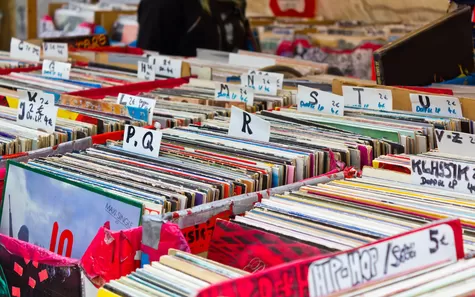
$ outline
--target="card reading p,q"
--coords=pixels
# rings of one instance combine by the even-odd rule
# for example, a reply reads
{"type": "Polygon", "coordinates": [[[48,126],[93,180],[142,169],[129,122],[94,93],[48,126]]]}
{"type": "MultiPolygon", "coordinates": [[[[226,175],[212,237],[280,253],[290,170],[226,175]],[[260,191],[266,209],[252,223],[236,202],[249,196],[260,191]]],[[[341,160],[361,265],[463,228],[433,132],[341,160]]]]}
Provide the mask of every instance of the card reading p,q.
{"type": "Polygon", "coordinates": [[[240,109],[236,107],[232,106],[230,124],[229,128],[228,135],[235,137],[250,139],[255,140],[268,142],[270,138],[270,123],[262,119],[257,116],[240,109]]]}
{"type": "Polygon", "coordinates": [[[123,149],[127,151],[152,157],[158,157],[159,155],[161,141],[162,137],[162,133],[159,131],[138,127],[127,125],[125,127],[123,143],[123,149]]]}

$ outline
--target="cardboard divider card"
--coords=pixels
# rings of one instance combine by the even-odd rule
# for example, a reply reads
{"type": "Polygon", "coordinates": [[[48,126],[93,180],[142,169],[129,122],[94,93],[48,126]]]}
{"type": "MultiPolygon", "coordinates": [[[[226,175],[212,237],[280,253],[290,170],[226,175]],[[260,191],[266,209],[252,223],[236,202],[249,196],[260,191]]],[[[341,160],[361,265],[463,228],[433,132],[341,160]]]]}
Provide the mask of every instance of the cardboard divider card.
{"type": "Polygon", "coordinates": [[[152,64],[155,70],[155,74],[167,77],[176,78],[180,78],[182,71],[182,61],[177,59],[173,59],[165,56],[159,56],[153,55],[148,58],[149,64],[152,64]]]}
{"type": "Polygon", "coordinates": [[[50,60],[44,60],[43,62],[42,71],[42,75],[48,77],[63,79],[69,79],[70,77],[71,65],[70,63],[59,62],[50,60]]]}
{"type": "Polygon", "coordinates": [[[425,94],[410,94],[410,99],[412,107],[412,111],[416,113],[423,114],[438,115],[446,117],[457,118],[463,118],[463,116],[460,101],[457,97],[445,96],[440,96],[425,94]]]}
{"type": "Polygon", "coordinates": [[[117,103],[123,105],[136,107],[149,110],[149,119],[148,124],[151,125],[153,120],[153,111],[155,107],[156,101],[155,99],[129,95],[127,94],[120,93],[117,99],[117,103]]]}
{"type": "Polygon", "coordinates": [[[282,89],[283,81],[283,74],[278,74],[265,72],[255,71],[250,71],[246,74],[241,75],[241,85],[251,88],[256,92],[254,93],[260,94],[277,95],[278,90],[282,89]]]}
{"type": "Polygon", "coordinates": [[[442,224],[399,237],[371,245],[313,262],[310,266],[308,271],[309,293],[310,297],[318,297],[327,296],[343,290],[350,289],[356,286],[370,281],[374,281],[406,272],[443,261],[456,261],[457,257],[455,236],[452,227],[446,224],[442,224]]]}
{"type": "Polygon", "coordinates": [[[345,104],[344,97],[332,93],[319,90],[299,85],[298,87],[297,102],[297,110],[302,112],[306,112],[328,114],[340,116],[344,116],[344,106],[345,104]]]}
{"type": "Polygon", "coordinates": [[[55,105],[55,98],[53,94],[49,94],[39,91],[34,91],[18,90],[20,96],[18,108],[17,121],[20,125],[34,129],[42,130],[52,134],[55,130],[58,109],[55,105]]]}
{"type": "Polygon", "coordinates": [[[18,39],[17,38],[13,38],[11,39],[10,50],[10,57],[16,59],[24,60],[28,61],[39,62],[40,60],[40,54],[41,50],[40,46],[35,45],[18,39]]]}
{"type": "Polygon", "coordinates": [[[162,136],[162,132],[154,130],[128,125],[126,125],[124,133],[123,146],[124,150],[135,153],[152,157],[158,157],[159,155],[162,136]]]}
{"type": "Polygon", "coordinates": [[[253,106],[254,102],[254,91],[250,88],[238,85],[222,83],[215,83],[215,100],[235,102],[245,102],[247,106],[253,106]]]}
{"type": "Polygon", "coordinates": [[[461,162],[446,160],[433,159],[419,156],[411,156],[411,179],[413,184],[420,185],[443,190],[451,191],[473,195],[475,194],[475,165],[461,162]]]}
{"type": "Polygon", "coordinates": [[[466,133],[444,130],[435,129],[435,133],[438,150],[440,153],[456,155],[460,156],[475,157],[475,135],[466,133]]]}
{"type": "Polygon", "coordinates": [[[256,69],[276,65],[276,60],[271,58],[258,57],[246,55],[242,55],[233,53],[229,53],[229,64],[235,65],[252,67],[256,69]]]}
{"type": "Polygon", "coordinates": [[[43,58],[45,59],[49,59],[61,61],[66,62],[68,59],[68,44],[66,43],[44,43],[42,44],[43,48],[43,58]]]}
{"type": "Polygon", "coordinates": [[[151,64],[146,62],[140,61],[138,61],[137,76],[140,79],[151,81],[155,80],[155,73],[154,66],[151,64]]]}
{"type": "Polygon", "coordinates": [[[236,107],[232,106],[231,113],[230,125],[229,126],[228,135],[236,137],[249,139],[268,142],[270,138],[270,123],[264,120],[253,114],[247,112],[236,107]]]}
{"type": "Polygon", "coordinates": [[[354,107],[358,107],[366,109],[393,111],[393,101],[392,92],[389,90],[372,88],[368,88],[348,86],[343,86],[343,94],[345,101],[346,106],[354,107]]]}

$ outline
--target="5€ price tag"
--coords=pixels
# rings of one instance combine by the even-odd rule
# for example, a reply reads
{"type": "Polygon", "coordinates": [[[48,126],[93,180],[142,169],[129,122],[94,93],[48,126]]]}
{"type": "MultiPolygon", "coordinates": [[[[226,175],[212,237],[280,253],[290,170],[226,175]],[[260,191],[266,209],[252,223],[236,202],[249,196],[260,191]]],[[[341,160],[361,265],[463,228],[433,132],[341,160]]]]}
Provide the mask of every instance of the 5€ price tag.
{"type": "Polygon", "coordinates": [[[253,114],[247,112],[232,105],[231,112],[231,117],[229,126],[228,135],[236,137],[255,140],[268,142],[270,138],[270,123],[263,119],[253,114]]]}
{"type": "Polygon", "coordinates": [[[217,83],[215,89],[215,99],[223,101],[230,101],[245,102],[249,106],[253,106],[254,96],[254,91],[247,87],[237,85],[222,83],[217,83]]]}
{"type": "Polygon", "coordinates": [[[59,62],[50,60],[44,60],[43,62],[42,71],[42,75],[48,77],[63,79],[69,79],[70,77],[71,65],[70,63],[59,62]]]}
{"type": "Polygon", "coordinates": [[[154,66],[151,64],[146,62],[140,61],[138,61],[138,64],[137,77],[140,79],[151,81],[155,80],[155,75],[154,66]]]}
{"type": "Polygon", "coordinates": [[[43,43],[43,57],[44,59],[48,59],[66,62],[68,59],[68,44],[66,43],[43,43]]]}
{"type": "Polygon", "coordinates": [[[393,111],[393,103],[392,92],[389,90],[373,88],[368,88],[348,86],[343,86],[343,94],[345,101],[346,106],[353,107],[358,107],[366,109],[376,110],[380,110],[393,111]]]}
{"type": "Polygon", "coordinates": [[[344,106],[345,104],[344,97],[332,93],[319,90],[299,85],[298,87],[297,102],[297,110],[302,112],[306,112],[327,114],[339,116],[344,116],[344,106]]]}
{"type": "Polygon", "coordinates": [[[29,128],[42,130],[51,133],[55,131],[55,127],[58,109],[55,105],[55,99],[54,95],[45,93],[40,91],[33,91],[19,90],[19,101],[17,117],[17,123],[21,125],[29,128]]]}
{"type": "Polygon", "coordinates": [[[182,61],[177,59],[173,59],[165,56],[149,56],[149,64],[153,65],[155,70],[155,74],[167,77],[176,78],[180,78],[182,70],[182,61]]]}
{"type": "Polygon", "coordinates": [[[148,129],[140,127],[136,127],[131,125],[126,125],[125,128],[123,142],[123,149],[127,151],[156,158],[159,156],[161,142],[162,136],[162,132],[155,130],[148,129]]]}
{"type": "Polygon", "coordinates": [[[423,94],[410,94],[410,98],[412,106],[412,111],[416,113],[423,114],[427,114],[453,118],[463,118],[461,106],[459,99],[457,97],[445,96],[439,96],[423,94]]]}
{"type": "Polygon", "coordinates": [[[123,105],[136,107],[149,110],[149,119],[148,124],[151,125],[153,120],[153,111],[155,107],[156,103],[156,100],[152,98],[148,98],[136,96],[120,93],[117,99],[117,103],[123,105]]]}
{"type": "Polygon", "coordinates": [[[40,60],[40,53],[41,49],[40,47],[24,41],[20,40],[16,38],[12,38],[11,40],[10,49],[10,56],[11,58],[23,60],[35,62],[39,62],[40,60]]]}

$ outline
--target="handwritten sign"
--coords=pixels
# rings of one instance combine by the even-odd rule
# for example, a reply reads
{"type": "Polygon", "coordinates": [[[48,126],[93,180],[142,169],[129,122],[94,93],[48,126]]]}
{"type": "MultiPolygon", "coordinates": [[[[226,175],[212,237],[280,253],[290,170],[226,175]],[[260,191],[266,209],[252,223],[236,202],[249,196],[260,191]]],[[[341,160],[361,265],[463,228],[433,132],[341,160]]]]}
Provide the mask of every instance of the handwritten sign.
{"type": "Polygon", "coordinates": [[[41,49],[40,47],[15,38],[11,38],[10,51],[10,57],[16,59],[24,60],[28,61],[39,62],[40,60],[40,53],[41,49]]]}
{"type": "Polygon", "coordinates": [[[231,114],[230,124],[229,126],[228,135],[236,137],[255,140],[268,142],[270,138],[270,123],[264,120],[253,114],[244,111],[232,105],[231,114]]]}
{"type": "Polygon", "coordinates": [[[438,150],[439,152],[449,154],[456,155],[460,155],[470,157],[475,157],[475,135],[466,133],[451,131],[442,130],[436,129],[435,132],[436,139],[438,150]]]}
{"type": "Polygon", "coordinates": [[[455,97],[447,96],[439,96],[423,94],[410,94],[410,98],[412,106],[412,111],[416,113],[424,114],[437,115],[445,117],[458,118],[463,118],[461,106],[459,99],[455,97]]]}
{"type": "Polygon", "coordinates": [[[151,81],[155,80],[155,74],[154,67],[152,64],[141,61],[138,61],[138,64],[137,77],[140,79],[151,81]]]}
{"type": "Polygon", "coordinates": [[[182,60],[173,59],[165,56],[158,56],[154,55],[149,57],[149,64],[153,65],[155,70],[155,74],[167,77],[177,78],[181,78],[182,66],[182,60]]]}
{"type": "Polygon", "coordinates": [[[352,288],[360,284],[381,279],[445,261],[457,261],[457,254],[454,230],[447,223],[436,226],[378,243],[313,262],[309,268],[308,277],[310,297],[317,297],[326,296],[344,290],[352,288]]]}
{"type": "Polygon", "coordinates": [[[252,67],[256,69],[276,65],[276,60],[271,58],[259,57],[247,55],[242,55],[233,53],[229,53],[229,64],[241,66],[252,67]]]}
{"type": "Polygon", "coordinates": [[[68,59],[68,44],[66,43],[43,43],[43,57],[44,59],[48,59],[60,61],[67,61],[68,59]]]}
{"type": "Polygon", "coordinates": [[[54,95],[45,93],[40,91],[34,91],[18,90],[19,94],[19,101],[17,119],[17,123],[21,125],[29,128],[42,130],[51,133],[55,131],[55,127],[58,109],[55,105],[55,99],[54,95]]]}
{"type": "Polygon", "coordinates": [[[475,165],[467,163],[429,158],[418,156],[411,156],[411,179],[413,184],[450,191],[468,194],[475,194],[475,165]]]}
{"type": "Polygon", "coordinates": [[[149,110],[149,117],[148,124],[152,125],[153,117],[153,111],[155,107],[156,101],[155,99],[135,96],[130,95],[126,94],[120,93],[117,99],[117,103],[123,105],[136,107],[149,110]]]}
{"type": "Polygon", "coordinates": [[[59,62],[50,60],[44,60],[43,62],[42,71],[42,75],[48,77],[64,79],[69,79],[70,77],[71,65],[70,63],[59,62]]]}
{"type": "Polygon", "coordinates": [[[344,116],[344,97],[332,93],[319,90],[299,85],[298,87],[297,102],[297,110],[303,112],[309,112],[316,113],[329,114],[339,116],[344,116]]]}
{"type": "Polygon", "coordinates": [[[125,128],[123,142],[123,146],[124,150],[135,153],[152,157],[158,157],[159,155],[160,148],[162,136],[162,132],[155,130],[148,129],[140,127],[130,126],[132,125],[126,125],[125,128]]]}
{"type": "Polygon", "coordinates": [[[254,91],[249,88],[237,85],[222,83],[217,83],[215,89],[215,99],[223,101],[230,101],[245,102],[249,106],[253,106],[254,96],[254,91]]]}
{"type": "Polygon", "coordinates": [[[241,75],[241,85],[254,89],[255,93],[260,94],[277,95],[278,90],[281,90],[283,86],[283,82],[284,78],[283,74],[271,73],[267,72],[257,71],[252,70],[245,74],[241,75]]]}
{"type": "Polygon", "coordinates": [[[345,101],[346,106],[357,107],[367,109],[378,110],[382,110],[393,111],[393,103],[392,92],[389,90],[372,88],[368,88],[348,86],[343,86],[343,94],[345,101]]]}

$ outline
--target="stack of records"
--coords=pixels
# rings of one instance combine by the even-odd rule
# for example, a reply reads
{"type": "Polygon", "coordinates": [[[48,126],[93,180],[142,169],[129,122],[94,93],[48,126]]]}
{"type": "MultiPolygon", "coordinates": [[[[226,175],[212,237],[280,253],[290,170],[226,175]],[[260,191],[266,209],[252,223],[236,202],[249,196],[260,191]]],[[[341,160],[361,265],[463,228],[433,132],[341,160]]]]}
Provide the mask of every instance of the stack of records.
{"type": "Polygon", "coordinates": [[[248,273],[228,266],[183,252],[175,250],[169,250],[169,255],[162,256],[159,262],[152,262],[151,265],[147,265],[133,273],[116,281],[112,281],[100,289],[98,296],[112,296],[107,293],[113,293],[117,296],[127,297],[132,296],[194,296],[202,289],[224,281],[237,278],[248,275],[248,273]]]}

